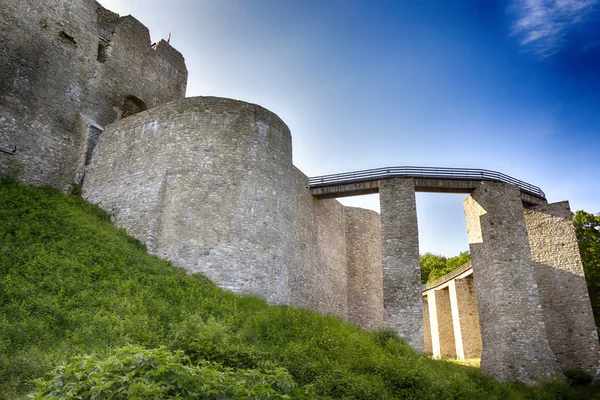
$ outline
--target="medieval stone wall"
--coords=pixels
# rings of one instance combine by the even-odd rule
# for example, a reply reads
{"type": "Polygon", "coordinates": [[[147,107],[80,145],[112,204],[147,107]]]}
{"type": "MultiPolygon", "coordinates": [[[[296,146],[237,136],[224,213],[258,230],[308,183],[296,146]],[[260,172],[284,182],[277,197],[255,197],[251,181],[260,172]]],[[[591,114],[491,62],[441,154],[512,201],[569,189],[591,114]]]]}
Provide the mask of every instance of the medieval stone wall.
{"type": "Polygon", "coordinates": [[[549,343],[563,371],[573,369],[583,370],[593,374],[598,373],[598,338],[575,233],[569,203],[563,202],[537,206],[524,210],[536,281],[538,285],[549,343]]]}
{"type": "Polygon", "coordinates": [[[81,177],[88,147],[89,129],[82,129],[81,125],[90,119],[102,126],[114,121],[123,112],[125,99],[129,96],[141,101],[147,108],[185,96],[187,73],[182,55],[163,42],[157,51],[150,49],[150,38],[147,28],[131,16],[123,17],[106,10],[93,0],[1,0],[0,5],[0,147],[7,149],[17,146],[17,153],[12,156],[0,154],[0,163],[10,157],[24,165],[23,180],[29,183],[48,184],[64,189],[81,177]]]}
{"type": "Polygon", "coordinates": [[[310,308],[325,314],[335,315],[367,329],[374,329],[381,326],[383,320],[380,215],[372,211],[343,206],[336,200],[331,199],[321,200],[314,198],[308,189],[308,178],[296,168],[293,188],[294,198],[293,222],[294,226],[294,261],[290,273],[291,303],[297,306],[310,308]]]}
{"type": "Polygon", "coordinates": [[[346,241],[348,293],[348,320],[357,325],[369,329],[376,329],[383,327],[383,284],[381,254],[381,219],[379,214],[373,211],[351,207],[345,207],[346,229],[346,241]]]}
{"type": "Polygon", "coordinates": [[[291,303],[296,306],[309,308],[325,314],[329,314],[344,318],[348,316],[347,289],[347,273],[345,223],[344,207],[337,200],[320,200],[313,198],[308,189],[308,177],[294,167],[294,183],[291,189],[294,197],[293,220],[293,262],[290,273],[291,303]]]}
{"type": "Polygon", "coordinates": [[[291,137],[288,129],[278,117],[259,106],[229,99],[200,97],[176,101],[127,118],[109,126],[101,136],[91,163],[87,169],[84,190],[87,200],[99,204],[113,215],[117,224],[146,244],[150,251],[171,260],[191,272],[202,272],[221,287],[240,293],[254,293],[272,303],[297,305],[344,318],[349,317],[349,303],[355,324],[370,328],[380,327],[383,318],[381,300],[382,293],[380,219],[377,213],[345,207],[335,200],[317,200],[308,191],[307,177],[292,166],[291,137]]]}

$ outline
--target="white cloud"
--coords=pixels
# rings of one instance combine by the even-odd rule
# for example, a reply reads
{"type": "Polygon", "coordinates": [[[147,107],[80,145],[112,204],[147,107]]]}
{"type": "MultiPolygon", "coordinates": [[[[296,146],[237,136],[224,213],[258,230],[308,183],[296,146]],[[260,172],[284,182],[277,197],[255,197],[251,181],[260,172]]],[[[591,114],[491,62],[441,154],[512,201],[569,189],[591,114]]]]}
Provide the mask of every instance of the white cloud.
{"type": "Polygon", "coordinates": [[[517,19],[512,28],[513,34],[521,37],[521,44],[530,48],[543,57],[551,56],[564,44],[566,32],[571,27],[582,22],[600,1],[600,0],[514,0],[512,10],[517,19]]]}

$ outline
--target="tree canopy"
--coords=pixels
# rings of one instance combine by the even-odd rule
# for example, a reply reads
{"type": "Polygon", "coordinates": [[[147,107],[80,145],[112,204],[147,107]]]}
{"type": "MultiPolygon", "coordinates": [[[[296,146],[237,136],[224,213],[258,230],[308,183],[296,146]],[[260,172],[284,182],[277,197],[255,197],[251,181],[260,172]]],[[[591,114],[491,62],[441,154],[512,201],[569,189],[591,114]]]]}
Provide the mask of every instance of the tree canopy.
{"type": "Polygon", "coordinates": [[[592,304],[596,326],[600,326],[600,213],[595,215],[581,210],[575,213],[574,218],[575,231],[578,242],[590,297],[592,304]]]}
{"type": "Polygon", "coordinates": [[[463,251],[458,256],[447,258],[447,257],[430,253],[426,253],[420,256],[421,272],[421,279],[423,284],[430,282],[441,277],[458,268],[468,261],[469,261],[471,257],[469,251],[463,251]]]}

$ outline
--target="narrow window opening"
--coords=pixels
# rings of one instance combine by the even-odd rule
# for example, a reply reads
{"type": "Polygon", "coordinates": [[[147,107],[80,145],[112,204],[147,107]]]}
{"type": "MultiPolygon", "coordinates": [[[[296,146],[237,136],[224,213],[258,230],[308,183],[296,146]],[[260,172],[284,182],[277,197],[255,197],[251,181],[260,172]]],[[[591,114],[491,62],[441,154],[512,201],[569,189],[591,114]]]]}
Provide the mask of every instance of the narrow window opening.
{"type": "Polygon", "coordinates": [[[62,39],[67,43],[71,45],[76,46],[77,44],[74,37],[70,35],[63,31],[60,31],[59,35],[61,39],[62,39]]]}
{"type": "Polygon", "coordinates": [[[107,58],[107,54],[108,44],[107,42],[101,40],[98,45],[97,60],[98,61],[102,63],[106,62],[107,58]]]}

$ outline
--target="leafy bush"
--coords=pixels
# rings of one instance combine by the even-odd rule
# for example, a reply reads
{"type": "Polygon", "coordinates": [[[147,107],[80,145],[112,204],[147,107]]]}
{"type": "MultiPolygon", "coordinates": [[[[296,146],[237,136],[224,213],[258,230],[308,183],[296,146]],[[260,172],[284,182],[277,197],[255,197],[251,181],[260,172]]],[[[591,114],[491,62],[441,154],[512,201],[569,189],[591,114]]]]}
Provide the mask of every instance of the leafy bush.
{"type": "Polygon", "coordinates": [[[19,178],[23,170],[23,164],[18,161],[15,157],[11,157],[4,160],[0,165],[0,185],[5,185],[16,184],[19,180],[19,178]]]}
{"type": "Polygon", "coordinates": [[[585,371],[579,370],[568,370],[564,372],[564,373],[570,385],[587,385],[593,382],[594,377],[590,374],[585,371]]]}
{"type": "Polygon", "coordinates": [[[87,356],[73,357],[68,364],[56,368],[47,379],[35,380],[39,390],[30,397],[38,399],[88,398],[97,400],[110,399],[163,399],[180,398],[203,399],[301,399],[316,398],[309,388],[298,389],[293,379],[285,369],[268,365],[263,370],[234,370],[215,363],[205,362],[198,365],[192,365],[182,351],[172,352],[163,347],[156,349],[148,350],[135,346],[129,346],[118,350],[112,355],[107,357],[87,356]]]}

